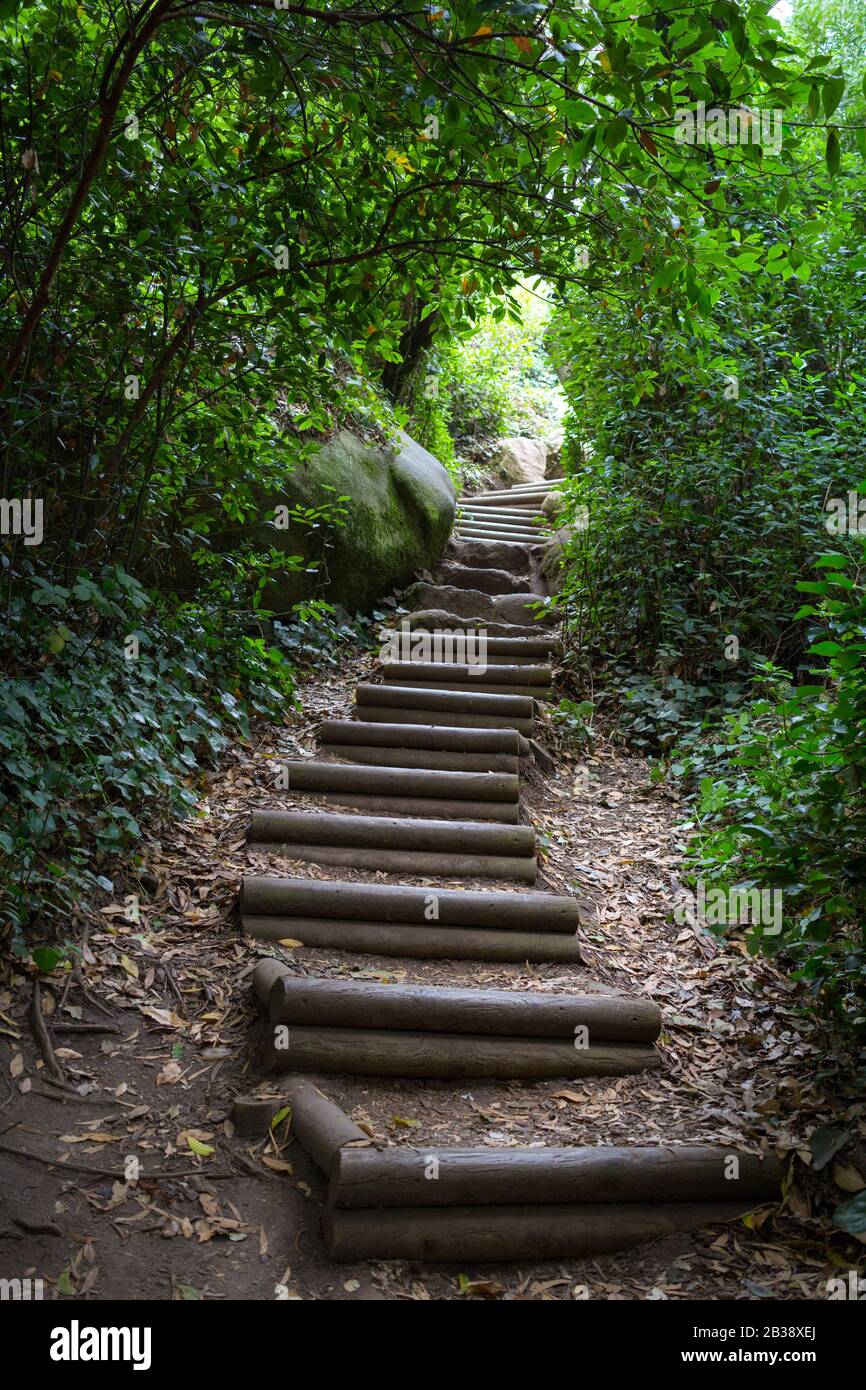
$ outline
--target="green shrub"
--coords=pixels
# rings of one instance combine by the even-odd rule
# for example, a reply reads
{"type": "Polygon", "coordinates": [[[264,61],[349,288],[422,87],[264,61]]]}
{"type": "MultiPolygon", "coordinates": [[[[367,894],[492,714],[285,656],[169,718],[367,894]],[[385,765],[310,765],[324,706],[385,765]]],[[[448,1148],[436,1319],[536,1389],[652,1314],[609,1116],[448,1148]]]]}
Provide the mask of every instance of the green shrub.
{"type": "Polygon", "coordinates": [[[806,683],[794,684],[790,674],[764,662],[758,670],[758,699],[678,748],[670,770],[697,790],[690,861],[694,876],[725,887],[745,883],[783,890],[783,930],[777,937],[754,933],[749,938],[751,949],[782,954],[794,964],[796,977],[809,983],[818,1004],[845,1028],[866,1032],[866,588],[866,546],[857,559],[833,551],[816,561],[824,577],[797,585],[816,599],[797,614],[813,625],[809,656],[821,659],[806,683]]]}
{"type": "Polygon", "coordinates": [[[81,573],[65,586],[22,575],[11,606],[0,622],[4,677],[0,684],[0,847],[6,863],[0,887],[0,915],[10,925],[15,948],[20,951],[99,887],[111,887],[101,871],[112,855],[132,848],[139,837],[141,817],[164,813],[187,814],[198,799],[200,769],[212,765],[231,737],[248,736],[250,714],[277,715],[293,697],[292,669],[281,653],[223,606],[156,601],[124,570],[107,566],[95,575],[81,573]]]}

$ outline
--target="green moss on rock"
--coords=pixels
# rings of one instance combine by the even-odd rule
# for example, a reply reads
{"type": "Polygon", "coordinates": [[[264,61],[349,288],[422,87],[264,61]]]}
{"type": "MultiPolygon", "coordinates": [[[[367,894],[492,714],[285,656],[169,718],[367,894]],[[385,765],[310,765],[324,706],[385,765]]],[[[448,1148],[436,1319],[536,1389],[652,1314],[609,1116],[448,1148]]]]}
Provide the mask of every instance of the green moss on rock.
{"type": "Polygon", "coordinates": [[[315,531],[293,524],[283,531],[262,524],[260,540],[291,555],[302,555],[310,562],[322,561],[318,575],[288,572],[272,581],[265,593],[266,606],[279,614],[314,593],[357,612],[367,610],[382,596],[406,584],[421,570],[432,568],[441,555],[451,531],[455,510],[455,491],[447,470],[435,457],[402,432],[391,448],[364,442],[345,429],[288,475],[283,494],[268,500],[264,519],[273,517],[278,506],[317,507],[344,496],[345,523],[315,531]]]}

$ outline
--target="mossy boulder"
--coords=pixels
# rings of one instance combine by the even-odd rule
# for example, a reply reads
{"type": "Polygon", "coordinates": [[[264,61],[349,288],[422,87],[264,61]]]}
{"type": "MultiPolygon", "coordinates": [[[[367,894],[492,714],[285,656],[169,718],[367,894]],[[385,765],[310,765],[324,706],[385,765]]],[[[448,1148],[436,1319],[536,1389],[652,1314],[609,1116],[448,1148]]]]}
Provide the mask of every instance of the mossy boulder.
{"type": "Polygon", "coordinates": [[[383,596],[407,585],[418,572],[433,568],[448,542],[455,514],[455,490],[447,470],[436,458],[402,431],[391,447],[365,442],[348,430],[341,430],[308,461],[298,464],[287,477],[283,494],[269,498],[259,540],[320,566],[315,575],[289,570],[269,584],[264,596],[266,606],[281,616],[296,603],[314,594],[355,611],[367,611],[383,596]],[[316,531],[290,521],[285,529],[275,529],[272,519],[280,507],[316,508],[332,502],[346,510],[342,526],[321,525],[316,531]]]}

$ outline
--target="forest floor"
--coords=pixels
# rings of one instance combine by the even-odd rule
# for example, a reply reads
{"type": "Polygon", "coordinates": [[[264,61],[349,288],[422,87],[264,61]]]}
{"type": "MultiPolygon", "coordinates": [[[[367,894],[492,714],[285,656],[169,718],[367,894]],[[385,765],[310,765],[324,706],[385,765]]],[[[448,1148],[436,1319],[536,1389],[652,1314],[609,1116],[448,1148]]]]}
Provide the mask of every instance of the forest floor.
{"type": "Polygon", "coordinates": [[[248,856],[243,845],[249,812],[257,805],[302,805],[273,786],[279,759],[314,754],[318,722],[350,711],[353,685],[370,671],[370,656],[304,681],[302,712],[237,747],[207,783],[196,818],[160,826],[143,848],[150,893],[132,877],[89,923],[81,971],[62,1005],[62,985],[43,985],[43,1009],[65,1023],[108,1022],[114,1033],[57,1032],[58,1058],[77,1096],[53,1090],[30,1024],[31,979],[19,973],[0,993],[4,1094],[0,1096],[0,1276],[43,1278],[46,1297],[146,1299],[737,1299],[824,1299],[828,1281],[857,1266],[863,1247],[830,1225],[830,1213],[866,1173],[863,1103],[849,1082],[850,1064],[803,1010],[804,995],[771,960],[749,956],[744,943],[671,922],[671,905],[682,873],[681,807],[648,777],[648,764],[600,742],[589,755],[568,743],[548,714],[540,722],[539,740],[554,758],[555,772],[531,765],[523,780],[522,817],[536,826],[544,859],[537,887],[578,894],[582,907],[583,967],[390,960],[308,948],[283,952],[301,974],[573,992],[602,987],[650,996],[663,1008],[662,1069],[628,1077],[568,1081],[452,1083],[317,1077],[316,1082],[377,1140],[395,1145],[636,1144],[712,1142],[755,1153],[774,1149],[792,1159],[785,1201],[737,1223],[594,1259],[464,1267],[387,1261],[337,1267],[325,1261],[318,1226],[324,1182],[283,1124],[270,1140],[241,1140],[229,1120],[233,1096],[253,1092],[280,1097],[280,1080],[257,1072],[254,1048],[258,1024],[249,979],[262,948],[240,936],[236,904],[239,879],[250,869],[330,878],[395,879],[248,856]],[[810,1166],[809,1135],[829,1124],[851,1136],[842,1156],[817,1173],[810,1166]],[[139,896],[139,921],[130,921],[129,895],[139,896]]]}

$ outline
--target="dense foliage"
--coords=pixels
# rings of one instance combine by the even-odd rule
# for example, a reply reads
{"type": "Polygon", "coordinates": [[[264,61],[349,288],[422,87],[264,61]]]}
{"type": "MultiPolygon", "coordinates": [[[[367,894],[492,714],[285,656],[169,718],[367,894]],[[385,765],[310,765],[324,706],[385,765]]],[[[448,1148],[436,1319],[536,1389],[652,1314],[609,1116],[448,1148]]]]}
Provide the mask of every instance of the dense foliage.
{"type": "Polygon", "coordinates": [[[438,340],[424,356],[408,386],[410,408],[407,423],[411,433],[453,468],[459,483],[471,485],[483,476],[501,436],[519,435],[542,439],[555,449],[561,444],[561,420],[564,404],[556,375],[543,342],[551,308],[540,285],[519,286],[507,299],[494,302],[469,337],[438,340]]]}
{"type": "Polygon", "coordinates": [[[661,755],[659,772],[681,780],[695,802],[694,878],[700,884],[778,889],[785,896],[782,933],[749,932],[751,947],[785,953],[841,1023],[866,1027],[866,986],[863,745],[866,732],[862,535],[866,532],[864,294],[866,283],[866,103],[863,86],[866,13],[841,2],[801,5],[794,32],[812,54],[822,45],[837,83],[821,100],[841,129],[831,141],[809,121],[784,122],[781,152],[799,163],[795,180],[768,158],[763,179],[737,145],[705,147],[709,209],[678,209],[669,234],[696,252],[679,297],[677,268],[639,233],[624,233],[619,259],[587,258],[585,289],[569,291],[551,329],[551,351],[567,375],[570,489],[566,515],[589,522],[573,536],[562,581],[575,673],[594,672],[596,703],[615,712],[617,726],[635,746],[661,755]],[[820,608],[795,604],[798,587],[822,597],[820,608]]]}

